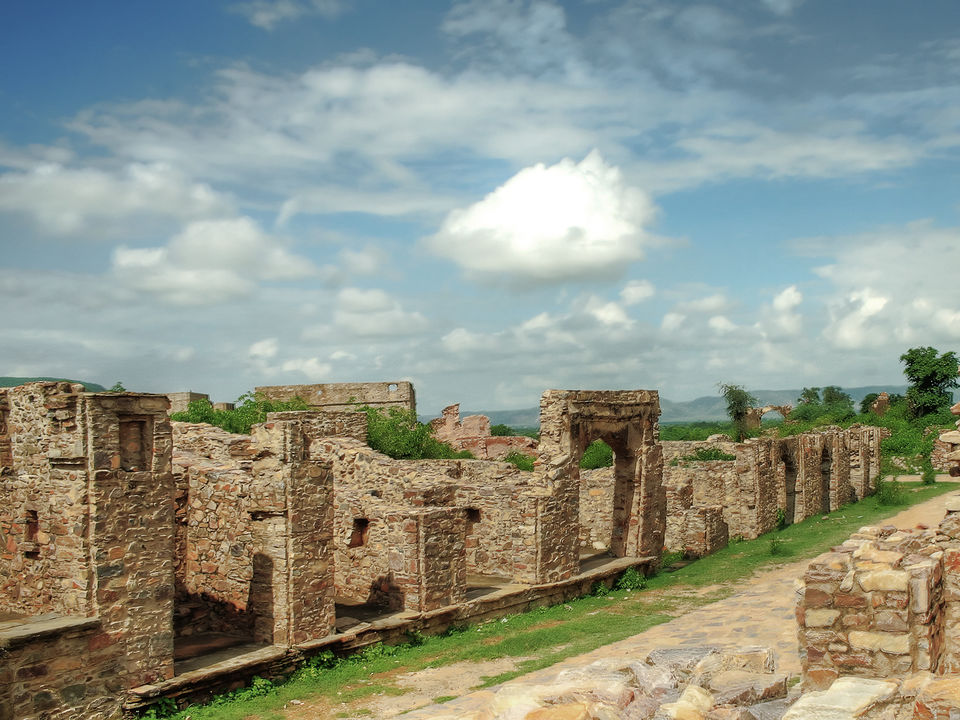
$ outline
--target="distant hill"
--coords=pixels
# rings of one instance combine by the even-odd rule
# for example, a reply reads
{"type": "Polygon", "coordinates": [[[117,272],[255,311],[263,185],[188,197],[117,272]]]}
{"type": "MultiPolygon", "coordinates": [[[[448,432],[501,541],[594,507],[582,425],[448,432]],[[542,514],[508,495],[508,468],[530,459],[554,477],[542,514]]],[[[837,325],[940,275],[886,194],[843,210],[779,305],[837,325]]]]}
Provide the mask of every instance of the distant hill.
{"type": "Polygon", "coordinates": [[[83,384],[87,391],[96,392],[101,392],[107,389],[101,385],[90,382],[63,378],[45,377],[0,377],[0,387],[13,387],[30,382],[45,381],[62,381],[83,384]]]}
{"type": "MultiPolygon", "coordinates": [[[[699,397],[689,401],[675,402],[661,396],[661,423],[671,423],[722,420],[727,420],[725,400],[718,394],[699,397]]],[[[476,414],[487,415],[493,424],[504,424],[514,427],[537,427],[539,423],[539,407],[514,410],[491,411],[477,410],[461,410],[461,417],[476,414]]],[[[758,405],[795,405],[802,389],[790,389],[788,390],[753,390],[749,391],[758,399],[758,405]]],[[[846,388],[841,389],[852,396],[856,409],[867,394],[884,392],[902,394],[906,393],[907,385],[877,385],[846,388]]]]}

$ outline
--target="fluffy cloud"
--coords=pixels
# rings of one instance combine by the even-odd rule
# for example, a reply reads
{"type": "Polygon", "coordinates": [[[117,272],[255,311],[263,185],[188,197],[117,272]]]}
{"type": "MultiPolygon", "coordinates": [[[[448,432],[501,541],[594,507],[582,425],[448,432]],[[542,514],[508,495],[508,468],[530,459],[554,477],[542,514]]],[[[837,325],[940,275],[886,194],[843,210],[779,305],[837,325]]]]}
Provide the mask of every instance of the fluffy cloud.
{"type": "Polygon", "coordinates": [[[595,150],[578,164],[567,158],[552,166],[536,165],[522,170],[478,203],[449,214],[436,234],[426,241],[432,252],[451,259],[466,270],[539,282],[560,282],[579,278],[617,275],[623,271],[625,264],[642,258],[647,226],[656,213],[653,203],[645,193],[626,184],[619,170],[607,164],[595,150]]]}
{"type": "Polygon", "coordinates": [[[262,232],[253,219],[242,217],[228,220],[197,221],[189,224],[164,247],[142,248],[118,247],[113,254],[113,273],[130,287],[155,294],[168,301],[178,304],[203,304],[214,303],[249,294],[262,280],[288,280],[306,277],[317,271],[309,260],[292,254],[283,247],[280,241],[262,232]]]}
{"type": "Polygon", "coordinates": [[[90,168],[70,168],[54,163],[34,165],[30,170],[0,174],[0,211],[26,213],[47,233],[65,235],[86,231],[91,228],[129,231],[131,220],[154,217],[182,220],[221,214],[230,211],[230,203],[224,196],[205,184],[192,182],[182,173],[163,163],[131,163],[119,172],[90,168]]]}
{"type": "Polygon", "coordinates": [[[343,0],[253,0],[235,4],[230,10],[246,17],[251,24],[266,30],[271,30],[280,23],[294,20],[309,15],[317,15],[330,19],[337,17],[347,9],[348,3],[343,0]]]}
{"type": "Polygon", "coordinates": [[[399,302],[380,289],[361,289],[348,287],[341,290],[338,295],[334,312],[334,322],[338,330],[349,335],[364,337],[380,337],[406,335],[422,332],[427,324],[425,317],[418,312],[406,312],[399,302]]]}

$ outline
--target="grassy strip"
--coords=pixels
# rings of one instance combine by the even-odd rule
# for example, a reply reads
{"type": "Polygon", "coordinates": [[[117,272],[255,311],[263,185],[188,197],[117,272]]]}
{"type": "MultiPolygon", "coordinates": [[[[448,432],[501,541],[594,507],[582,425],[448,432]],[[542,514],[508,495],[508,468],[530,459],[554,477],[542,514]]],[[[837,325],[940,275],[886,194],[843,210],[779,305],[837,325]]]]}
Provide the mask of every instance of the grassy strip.
{"type": "MultiPolygon", "coordinates": [[[[670,573],[664,572],[648,580],[646,590],[599,591],[596,595],[431,637],[415,637],[409,646],[373,647],[358,655],[338,661],[323,656],[279,686],[262,680],[204,707],[193,706],[171,717],[195,720],[276,720],[284,718],[283,705],[293,700],[319,701],[332,707],[379,694],[403,694],[394,683],[394,675],[464,661],[478,662],[508,657],[520,659],[515,670],[488,678],[478,678],[478,686],[495,684],[636,634],[694,608],[721,599],[733,591],[732,583],[756,572],[786,562],[812,557],[841,542],[862,526],[880,523],[903,508],[958,488],[953,483],[928,486],[905,482],[901,505],[881,505],[874,496],[824,516],[815,517],[751,541],[734,542],[725,549],[670,573]],[[709,595],[698,589],[707,586],[719,586],[709,595]]],[[[355,705],[349,714],[359,714],[355,705]]]]}

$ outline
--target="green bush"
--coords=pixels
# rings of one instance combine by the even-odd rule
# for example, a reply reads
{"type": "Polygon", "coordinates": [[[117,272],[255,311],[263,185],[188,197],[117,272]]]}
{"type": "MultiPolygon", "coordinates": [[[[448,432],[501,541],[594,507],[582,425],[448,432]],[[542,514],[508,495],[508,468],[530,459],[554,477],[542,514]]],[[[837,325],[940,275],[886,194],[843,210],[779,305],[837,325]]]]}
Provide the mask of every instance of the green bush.
{"type": "Polygon", "coordinates": [[[171,420],[187,422],[211,424],[232,433],[241,434],[250,434],[252,425],[265,422],[267,413],[272,412],[308,410],[309,406],[301,398],[296,397],[288,401],[270,401],[261,394],[248,393],[239,397],[233,410],[215,410],[209,400],[202,399],[191,402],[186,412],[171,413],[171,420]]]}
{"type": "Polygon", "coordinates": [[[511,464],[524,471],[532,471],[534,467],[535,458],[518,451],[514,451],[505,456],[502,460],[511,464]]]}
{"type": "Polygon", "coordinates": [[[704,441],[714,434],[725,434],[734,442],[736,430],[732,422],[719,422],[697,421],[686,423],[660,424],[660,440],[665,441],[704,441]]]}
{"type": "Polygon", "coordinates": [[[512,428],[505,424],[495,424],[490,427],[491,436],[512,436],[515,434],[512,428]]]}
{"type": "Polygon", "coordinates": [[[638,590],[646,588],[647,584],[647,578],[634,567],[629,567],[617,580],[614,586],[615,590],[638,590]]]}
{"type": "Polygon", "coordinates": [[[598,439],[591,443],[584,452],[581,459],[580,467],[584,469],[594,469],[613,466],[613,453],[612,448],[603,441],[598,439]]]}
{"type": "Polygon", "coordinates": [[[358,409],[367,415],[368,425],[367,443],[373,449],[395,459],[469,459],[475,457],[468,451],[458,451],[433,436],[430,426],[418,421],[414,411],[398,408],[390,408],[386,410],[361,405],[358,409]]]}
{"type": "Polygon", "coordinates": [[[922,463],[921,482],[925,485],[933,485],[936,481],[936,472],[929,456],[923,459],[922,463]]]}
{"type": "Polygon", "coordinates": [[[904,504],[906,501],[906,493],[902,484],[895,480],[881,478],[877,480],[875,494],[879,505],[886,506],[895,506],[904,504]]]}
{"type": "Polygon", "coordinates": [[[782,530],[788,526],[787,520],[786,513],[783,508],[778,507],[776,514],[776,527],[778,530],[782,530]]]}

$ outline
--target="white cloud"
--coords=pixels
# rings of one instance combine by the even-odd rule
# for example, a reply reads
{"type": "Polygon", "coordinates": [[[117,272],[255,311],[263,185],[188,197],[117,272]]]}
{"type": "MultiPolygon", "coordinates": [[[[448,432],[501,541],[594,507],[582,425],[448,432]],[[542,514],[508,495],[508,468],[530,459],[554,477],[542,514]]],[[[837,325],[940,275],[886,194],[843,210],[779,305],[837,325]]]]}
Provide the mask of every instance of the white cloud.
{"type": "Polygon", "coordinates": [[[780,312],[788,312],[799,305],[802,301],[802,295],[795,285],[791,285],[778,294],[774,299],[772,304],[774,309],[780,312]]]}
{"type": "Polygon", "coordinates": [[[277,355],[278,351],[278,343],[277,338],[268,338],[256,342],[251,345],[249,349],[249,353],[250,357],[255,358],[271,359],[277,355]]]}
{"type": "Polygon", "coordinates": [[[836,346],[844,348],[857,348],[884,345],[887,340],[879,324],[871,320],[882,312],[890,300],[868,288],[851,293],[835,306],[832,321],[825,330],[825,334],[836,346]]]}
{"type": "Polygon", "coordinates": [[[413,334],[422,332],[427,326],[426,318],[420,312],[407,312],[398,301],[379,288],[367,290],[349,287],[339,291],[333,316],[335,324],[340,332],[359,337],[382,337],[413,334]]]}
{"type": "Polygon", "coordinates": [[[726,316],[718,315],[717,316],[713,316],[709,319],[708,324],[710,328],[719,333],[728,333],[736,329],[736,325],[729,320],[726,316]]]}
{"type": "Polygon", "coordinates": [[[179,304],[204,304],[220,302],[251,293],[259,281],[299,279],[315,274],[316,270],[309,260],[292,254],[283,247],[280,241],[262,232],[253,219],[242,217],[228,220],[205,220],[190,223],[164,247],[144,248],[118,247],[113,254],[113,273],[128,286],[155,294],[168,301],[179,304]]]}
{"type": "Polygon", "coordinates": [[[663,317],[661,323],[661,329],[667,332],[672,332],[680,328],[686,319],[684,314],[673,312],[668,312],[663,317]]]}
{"type": "Polygon", "coordinates": [[[728,307],[729,302],[725,295],[721,293],[715,293],[715,294],[694,300],[682,302],[678,306],[684,313],[715,313],[728,307]]]}
{"type": "Polygon", "coordinates": [[[649,282],[645,280],[629,281],[621,291],[620,295],[621,301],[624,305],[629,306],[638,304],[655,295],[655,287],[649,282]]]}
{"type": "Polygon", "coordinates": [[[0,175],[0,211],[26,213],[47,233],[65,235],[86,231],[92,227],[98,230],[127,231],[133,226],[130,221],[146,217],[184,220],[222,214],[230,211],[230,201],[206,184],[190,181],[184,174],[163,163],[132,163],[116,172],[93,168],[69,168],[59,164],[49,163],[34,166],[26,171],[10,172],[0,175]]]}
{"type": "Polygon", "coordinates": [[[758,326],[770,337],[777,338],[796,336],[801,333],[803,325],[803,317],[800,313],[795,311],[803,301],[803,295],[795,285],[791,285],[776,295],[770,305],[762,311],[762,319],[758,326]]]}
{"type": "Polygon", "coordinates": [[[426,241],[432,252],[451,259],[468,271],[542,282],[558,282],[587,277],[619,275],[626,264],[642,258],[647,226],[655,214],[653,203],[645,193],[626,184],[619,170],[605,163],[599,153],[594,151],[578,164],[567,158],[550,167],[539,164],[521,171],[478,203],[449,214],[436,234],[426,241]]]}
{"type": "Polygon", "coordinates": [[[348,8],[349,4],[343,0],[253,0],[235,4],[229,9],[246,17],[251,24],[268,31],[274,29],[278,24],[311,15],[318,15],[331,20],[343,13],[348,8]]]}
{"type": "Polygon", "coordinates": [[[297,372],[301,374],[311,381],[317,382],[328,379],[333,367],[330,364],[322,362],[317,358],[313,357],[307,358],[297,358],[284,361],[280,366],[282,371],[287,372],[297,372]]]}

